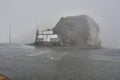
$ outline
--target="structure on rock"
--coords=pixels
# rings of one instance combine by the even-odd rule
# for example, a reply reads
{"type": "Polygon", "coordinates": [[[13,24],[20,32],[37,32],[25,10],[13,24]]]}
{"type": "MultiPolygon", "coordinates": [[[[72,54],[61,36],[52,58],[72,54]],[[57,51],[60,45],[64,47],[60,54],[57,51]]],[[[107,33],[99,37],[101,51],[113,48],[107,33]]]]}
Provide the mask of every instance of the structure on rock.
{"type": "Polygon", "coordinates": [[[42,30],[42,32],[43,33],[39,34],[39,30],[37,28],[36,32],[36,36],[34,44],[35,42],[36,46],[37,44],[40,45],[59,45],[59,36],[57,34],[53,34],[53,31],[50,29],[42,30]]]}
{"type": "Polygon", "coordinates": [[[93,19],[86,15],[80,15],[78,16],[72,16],[66,17],[62,17],[60,20],[53,29],[54,33],[59,35],[60,39],[60,41],[61,45],[68,46],[76,46],[82,48],[97,48],[101,47],[101,42],[99,38],[99,27],[93,19]]]}

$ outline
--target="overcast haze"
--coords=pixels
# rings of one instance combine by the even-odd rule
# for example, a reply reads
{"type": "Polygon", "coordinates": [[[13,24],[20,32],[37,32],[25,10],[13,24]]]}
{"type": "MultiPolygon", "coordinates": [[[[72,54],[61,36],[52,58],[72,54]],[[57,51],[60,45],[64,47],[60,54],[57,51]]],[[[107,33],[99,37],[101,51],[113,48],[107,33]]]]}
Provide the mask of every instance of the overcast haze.
{"type": "Polygon", "coordinates": [[[38,21],[39,28],[40,30],[48,28],[53,28],[62,16],[71,16],[84,14],[88,15],[94,19],[98,24],[99,25],[101,30],[100,32],[100,36],[102,41],[102,45],[106,47],[109,47],[120,48],[120,36],[119,38],[120,32],[120,8],[120,0],[0,0],[0,43],[8,43],[9,41],[9,36],[8,38],[9,31],[9,27],[11,27],[12,35],[12,43],[28,43],[34,41],[36,27],[38,21]]]}

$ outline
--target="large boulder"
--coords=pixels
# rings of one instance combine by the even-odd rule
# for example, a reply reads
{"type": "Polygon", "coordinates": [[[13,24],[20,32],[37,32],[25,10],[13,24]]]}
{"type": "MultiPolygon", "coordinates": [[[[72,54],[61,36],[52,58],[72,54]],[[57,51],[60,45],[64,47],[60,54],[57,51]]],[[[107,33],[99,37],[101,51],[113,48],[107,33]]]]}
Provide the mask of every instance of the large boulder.
{"type": "Polygon", "coordinates": [[[99,27],[93,19],[86,15],[81,15],[77,16],[73,16],[65,17],[61,17],[61,18],[54,28],[53,29],[54,33],[58,34],[60,38],[60,41],[61,45],[66,46],[76,46],[82,48],[97,48],[101,47],[101,42],[99,38],[99,27]]]}

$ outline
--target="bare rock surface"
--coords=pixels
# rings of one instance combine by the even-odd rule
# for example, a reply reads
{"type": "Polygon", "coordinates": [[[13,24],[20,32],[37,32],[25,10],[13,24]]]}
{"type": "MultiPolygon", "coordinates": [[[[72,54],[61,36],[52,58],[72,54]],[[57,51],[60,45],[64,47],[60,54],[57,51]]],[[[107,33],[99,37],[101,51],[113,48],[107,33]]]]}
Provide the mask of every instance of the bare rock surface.
{"type": "Polygon", "coordinates": [[[11,79],[1,73],[0,74],[0,80],[11,80],[11,79]]]}
{"type": "Polygon", "coordinates": [[[68,46],[75,46],[81,48],[100,48],[101,46],[101,42],[99,38],[99,27],[95,21],[93,19],[86,15],[80,15],[78,16],[73,16],[65,17],[61,17],[61,18],[54,28],[53,29],[54,33],[55,33],[59,34],[60,38],[61,45],[68,46]]]}

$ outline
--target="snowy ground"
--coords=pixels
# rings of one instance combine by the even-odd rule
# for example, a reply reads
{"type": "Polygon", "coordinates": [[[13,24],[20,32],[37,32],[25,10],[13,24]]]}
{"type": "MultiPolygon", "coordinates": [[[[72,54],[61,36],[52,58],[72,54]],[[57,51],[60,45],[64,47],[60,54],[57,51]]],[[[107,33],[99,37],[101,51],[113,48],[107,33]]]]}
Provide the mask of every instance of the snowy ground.
{"type": "Polygon", "coordinates": [[[11,79],[16,80],[120,80],[120,50],[118,49],[98,49],[88,50],[74,49],[66,48],[66,49],[58,47],[42,47],[38,48],[30,46],[22,45],[16,45],[0,44],[0,73],[3,73],[10,77],[11,79]]]}

